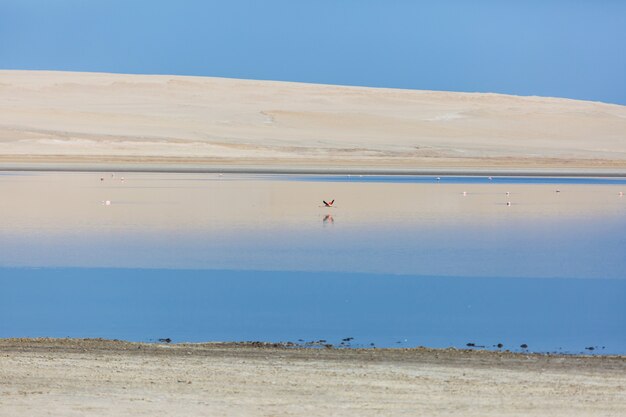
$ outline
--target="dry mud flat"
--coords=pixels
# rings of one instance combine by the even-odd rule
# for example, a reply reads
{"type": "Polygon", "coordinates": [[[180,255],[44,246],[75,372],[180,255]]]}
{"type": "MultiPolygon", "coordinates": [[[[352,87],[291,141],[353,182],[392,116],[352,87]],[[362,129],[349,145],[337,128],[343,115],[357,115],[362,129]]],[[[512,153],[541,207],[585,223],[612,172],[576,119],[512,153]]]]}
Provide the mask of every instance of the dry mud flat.
{"type": "Polygon", "coordinates": [[[547,416],[626,416],[626,357],[583,357],[420,349],[302,349],[246,344],[157,345],[98,340],[44,339],[0,339],[0,416],[52,415],[59,416],[97,415],[102,416],[149,415],[188,416],[363,416],[380,415],[547,416]]]}

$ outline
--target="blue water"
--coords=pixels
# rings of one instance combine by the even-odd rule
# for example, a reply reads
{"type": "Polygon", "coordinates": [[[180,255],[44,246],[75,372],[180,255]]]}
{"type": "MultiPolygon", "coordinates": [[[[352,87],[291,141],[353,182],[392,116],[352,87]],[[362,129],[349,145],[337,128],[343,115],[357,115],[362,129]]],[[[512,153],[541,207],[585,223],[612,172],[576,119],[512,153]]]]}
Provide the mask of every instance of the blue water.
{"type": "Polygon", "coordinates": [[[332,273],[204,270],[98,269],[61,268],[55,269],[5,269],[0,269],[0,337],[95,337],[147,341],[170,338],[174,341],[229,341],[252,340],[303,343],[322,339],[340,347],[342,339],[349,338],[351,347],[408,347],[419,346],[464,348],[469,342],[493,350],[499,342],[507,349],[521,352],[521,344],[528,344],[528,351],[574,353],[624,354],[626,343],[626,305],[623,301],[626,290],[626,280],[545,279],[440,277],[332,273]]]}
{"type": "Polygon", "coordinates": [[[170,338],[175,342],[228,341],[309,342],[322,340],[340,347],[474,347],[520,351],[603,354],[626,354],[626,203],[624,178],[459,177],[409,176],[330,176],[125,174],[125,181],[109,176],[102,182],[99,174],[13,174],[0,179],[0,209],[0,337],[98,337],[142,341],[170,338]],[[321,198],[337,198],[337,208],[320,207],[321,198]]]}
{"type": "Polygon", "coordinates": [[[425,184],[432,183],[455,184],[486,184],[490,183],[497,184],[553,184],[580,185],[584,184],[591,185],[622,185],[626,184],[626,178],[620,177],[613,178],[607,177],[589,178],[591,177],[549,177],[527,176],[443,176],[421,175],[294,175],[292,176],[273,177],[287,180],[302,181],[331,182],[380,183],[420,183],[425,184]]]}

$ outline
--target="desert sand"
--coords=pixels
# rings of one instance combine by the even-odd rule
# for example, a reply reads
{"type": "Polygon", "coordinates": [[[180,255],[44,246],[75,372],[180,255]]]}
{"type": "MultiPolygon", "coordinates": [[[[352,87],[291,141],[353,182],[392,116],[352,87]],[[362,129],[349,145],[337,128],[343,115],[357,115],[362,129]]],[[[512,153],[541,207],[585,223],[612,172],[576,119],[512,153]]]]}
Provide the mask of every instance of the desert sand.
{"type": "Polygon", "coordinates": [[[0,169],[54,169],[60,166],[72,169],[117,168],[192,170],[238,169],[249,170],[369,170],[488,169],[524,170],[559,169],[572,173],[584,171],[626,172],[626,106],[556,98],[524,97],[495,94],[443,92],[354,87],[200,77],[33,71],[0,71],[0,169]]]}
{"type": "Polygon", "coordinates": [[[191,345],[143,344],[101,340],[39,339],[2,339],[0,343],[0,414],[7,417],[31,415],[96,416],[360,416],[450,416],[621,416],[626,414],[626,360],[622,357],[576,357],[516,354],[478,351],[415,349],[296,349],[279,346],[247,344],[203,344],[191,345]]]}

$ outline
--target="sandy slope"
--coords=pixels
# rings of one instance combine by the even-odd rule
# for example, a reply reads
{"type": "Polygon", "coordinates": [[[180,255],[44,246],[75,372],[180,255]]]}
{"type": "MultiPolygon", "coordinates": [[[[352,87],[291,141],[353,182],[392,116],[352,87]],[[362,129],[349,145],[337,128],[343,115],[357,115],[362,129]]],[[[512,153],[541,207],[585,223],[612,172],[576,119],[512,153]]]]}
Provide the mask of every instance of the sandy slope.
{"type": "Polygon", "coordinates": [[[626,414],[626,360],[622,357],[571,357],[424,349],[390,350],[293,349],[220,344],[196,345],[152,345],[102,341],[0,339],[0,416],[44,415],[83,416],[152,416],[157,415],[180,416],[395,416],[410,415],[451,416],[621,416],[626,414]]]}
{"type": "Polygon", "coordinates": [[[626,106],[552,98],[366,88],[196,77],[99,74],[59,72],[0,71],[0,163],[25,162],[82,162],[222,165],[421,168],[426,167],[517,167],[526,168],[557,167],[626,168],[626,106]]]}

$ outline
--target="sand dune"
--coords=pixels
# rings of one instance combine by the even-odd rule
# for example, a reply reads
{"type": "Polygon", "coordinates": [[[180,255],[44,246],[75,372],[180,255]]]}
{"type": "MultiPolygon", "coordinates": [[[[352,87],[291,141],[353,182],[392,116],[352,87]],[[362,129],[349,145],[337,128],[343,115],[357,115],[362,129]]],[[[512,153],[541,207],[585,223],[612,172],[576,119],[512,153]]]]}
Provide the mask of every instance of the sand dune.
{"type": "Polygon", "coordinates": [[[506,95],[382,89],[197,77],[30,71],[0,71],[0,163],[32,162],[39,163],[61,163],[74,162],[128,164],[181,164],[246,166],[373,167],[412,169],[433,167],[590,168],[626,169],[626,106],[554,98],[510,96],[506,95]]]}

